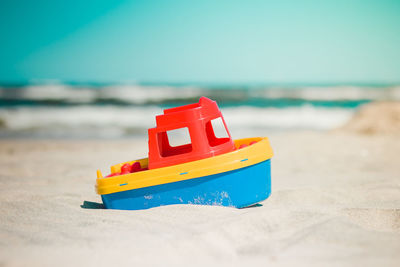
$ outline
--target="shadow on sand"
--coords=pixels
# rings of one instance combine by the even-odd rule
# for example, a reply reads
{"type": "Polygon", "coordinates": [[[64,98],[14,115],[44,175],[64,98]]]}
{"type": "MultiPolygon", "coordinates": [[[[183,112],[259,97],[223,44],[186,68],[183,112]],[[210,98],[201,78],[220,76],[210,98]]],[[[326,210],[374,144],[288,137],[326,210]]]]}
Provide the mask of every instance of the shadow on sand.
{"type": "Polygon", "coordinates": [[[94,202],[88,201],[84,201],[82,205],[80,205],[81,208],[88,209],[105,209],[104,205],[101,203],[94,202]]]}
{"type": "Polygon", "coordinates": [[[263,205],[259,203],[258,203],[245,207],[244,207],[240,209],[254,208],[258,207],[262,207],[263,205]]]}
{"type": "MultiPolygon", "coordinates": [[[[84,201],[82,205],[80,205],[81,208],[86,209],[105,209],[104,205],[101,203],[94,202],[88,201],[84,201]]],[[[264,205],[258,203],[253,205],[241,208],[242,209],[252,208],[261,207],[264,205]]]]}

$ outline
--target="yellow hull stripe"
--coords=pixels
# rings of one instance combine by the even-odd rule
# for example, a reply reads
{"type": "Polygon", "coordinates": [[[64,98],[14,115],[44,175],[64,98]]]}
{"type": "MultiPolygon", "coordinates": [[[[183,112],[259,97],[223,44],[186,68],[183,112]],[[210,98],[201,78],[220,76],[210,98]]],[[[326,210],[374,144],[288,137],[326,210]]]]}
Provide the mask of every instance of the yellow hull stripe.
{"type": "MultiPolygon", "coordinates": [[[[160,168],[122,175],[107,178],[103,178],[99,170],[97,173],[96,188],[96,192],[101,195],[114,193],[129,190],[164,184],[202,177],[230,171],[253,165],[269,159],[274,155],[267,137],[255,137],[251,138],[239,139],[234,141],[236,148],[243,144],[248,144],[253,141],[258,141],[255,144],[224,154],[208,158],[186,163],[160,168]]],[[[126,162],[111,166],[111,173],[120,172],[121,166],[126,162]]],[[[140,162],[142,167],[147,167],[148,163],[148,158],[128,162],[129,163],[140,162]]]]}

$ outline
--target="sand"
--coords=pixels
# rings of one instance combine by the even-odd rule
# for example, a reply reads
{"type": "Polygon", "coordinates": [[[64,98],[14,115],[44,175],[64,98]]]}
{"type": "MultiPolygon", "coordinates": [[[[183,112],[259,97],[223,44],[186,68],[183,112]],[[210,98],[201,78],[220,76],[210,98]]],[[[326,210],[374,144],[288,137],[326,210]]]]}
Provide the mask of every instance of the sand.
{"type": "Polygon", "coordinates": [[[220,207],[185,205],[168,206],[139,211],[102,210],[100,197],[94,193],[95,173],[99,166],[105,174],[109,165],[143,156],[146,152],[146,143],[138,140],[100,141],[64,141],[0,140],[0,266],[226,266],[400,266],[400,143],[398,137],[382,135],[365,136],[348,133],[291,132],[291,133],[269,135],[276,154],[272,161],[272,196],[257,207],[240,209],[220,207]]]}
{"type": "Polygon", "coordinates": [[[341,131],[350,132],[367,135],[385,134],[386,135],[395,135],[400,136],[400,101],[381,101],[377,102],[374,102],[364,105],[360,108],[352,119],[347,122],[344,126],[339,129],[341,131]]]}

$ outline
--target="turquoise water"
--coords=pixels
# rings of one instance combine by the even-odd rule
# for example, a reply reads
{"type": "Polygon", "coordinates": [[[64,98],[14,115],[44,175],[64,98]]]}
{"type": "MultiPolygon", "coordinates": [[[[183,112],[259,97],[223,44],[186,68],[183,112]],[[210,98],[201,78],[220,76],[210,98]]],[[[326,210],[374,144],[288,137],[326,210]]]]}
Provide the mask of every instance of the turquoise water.
{"type": "Polygon", "coordinates": [[[64,84],[32,84],[0,85],[0,108],[28,106],[32,107],[49,106],[71,106],[88,105],[99,106],[106,105],[135,106],[158,105],[162,107],[168,107],[192,103],[202,96],[206,96],[217,101],[221,107],[245,106],[286,108],[292,106],[301,106],[306,104],[319,107],[332,107],[353,108],[375,99],[371,94],[378,92],[383,97],[391,87],[383,85],[344,86],[322,85],[270,85],[221,85],[198,84],[194,85],[174,84],[155,84],[149,83],[141,85],[123,85],[89,83],[89,84],[68,83],[64,84]],[[354,92],[349,98],[348,91],[354,92]]]}
{"type": "Polygon", "coordinates": [[[145,136],[148,128],[154,127],[155,122],[154,117],[166,108],[197,102],[201,96],[206,96],[218,102],[231,131],[235,136],[249,135],[265,135],[271,131],[283,131],[300,129],[315,130],[328,130],[339,126],[346,122],[360,106],[371,101],[382,100],[398,100],[400,96],[400,87],[392,86],[369,86],[342,85],[338,86],[316,85],[244,85],[214,85],[198,84],[194,85],[174,84],[108,84],[48,83],[30,83],[21,85],[0,85],[0,137],[47,138],[51,137],[58,138],[117,138],[135,136],[145,136]]]}

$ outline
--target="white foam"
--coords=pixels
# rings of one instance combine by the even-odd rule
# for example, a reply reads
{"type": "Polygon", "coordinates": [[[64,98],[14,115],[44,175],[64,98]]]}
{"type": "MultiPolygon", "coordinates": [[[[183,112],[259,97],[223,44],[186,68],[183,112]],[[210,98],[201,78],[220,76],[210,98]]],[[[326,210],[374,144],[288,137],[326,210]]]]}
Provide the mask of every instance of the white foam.
{"type": "Polygon", "coordinates": [[[333,129],[342,125],[348,121],[352,116],[355,110],[336,108],[322,108],[305,105],[305,106],[281,109],[275,108],[263,108],[247,107],[227,108],[223,109],[223,114],[232,135],[238,137],[242,137],[255,134],[260,135],[264,135],[270,131],[281,131],[301,129],[314,130],[328,130],[333,129]]]}
{"type": "MultiPolygon", "coordinates": [[[[74,106],[72,107],[26,107],[15,109],[0,109],[0,119],[3,125],[3,131],[26,132],[55,135],[85,135],[119,137],[132,134],[147,134],[147,129],[155,126],[155,116],[162,113],[162,108],[155,106],[138,107],[104,106],[74,106]]],[[[260,132],[270,130],[279,130],[302,129],[325,130],[340,126],[348,120],[354,112],[350,109],[328,108],[319,108],[311,106],[304,106],[281,109],[273,108],[260,108],[244,106],[222,109],[226,122],[232,134],[236,133],[239,135],[245,132],[260,132]]]]}
{"type": "Polygon", "coordinates": [[[0,98],[7,99],[46,101],[46,100],[72,102],[79,103],[91,103],[104,100],[117,100],[123,102],[134,104],[142,104],[150,102],[160,102],[173,99],[184,99],[196,97],[202,94],[200,89],[191,87],[185,87],[184,90],[179,88],[164,86],[150,86],[128,85],[119,85],[100,87],[99,88],[78,86],[71,86],[60,84],[45,84],[43,85],[33,85],[17,88],[9,89],[0,87],[0,98]]]}
{"type": "Polygon", "coordinates": [[[222,99],[235,99],[239,100],[246,98],[278,99],[280,98],[295,99],[329,101],[342,100],[400,100],[400,86],[394,86],[381,88],[371,87],[343,86],[319,87],[289,88],[263,88],[247,90],[243,89],[222,90],[213,90],[205,88],[189,87],[155,86],[129,85],[117,85],[100,87],[80,86],[72,86],[60,84],[51,84],[33,85],[18,88],[8,89],[0,87],[0,98],[9,99],[44,101],[46,100],[72,102],[79,103],[92,103],[97,101],[112,100],[135,104],[158,103],[168,100],[194,99],[205,95],[222,99]]]}
{"type": "Polygon", "coordinates": [[[283,88],[271,88],[264,90],[253,90],[249,92],[252,97],[260,97],[272,99],[285,98],[289,98],[309,100],[321,100],[325,101],[342,100],[400,100],[400,86],[382,87],[384,88],[370,87],[348,86],[332,86],[328,87],[315,87],[293,88],[281,89],[283,88]]]}
{"type": "Polygon", "coordinates": [[[50,107],[32,108],[28,107],[13,109],[0,110],[0,117],[7,128],[14,129],[24,129],[40,127],[79,127],[83,126],[94,127],[146,127],[151,125],[154,120],[154,114],[160,113],[163,109],[156,107],[147,107],[143,108],[133,107],[117,107],[107,106],[101,107],[85,106],[79,107],[68,107],[64,108],[50,107]]]}

